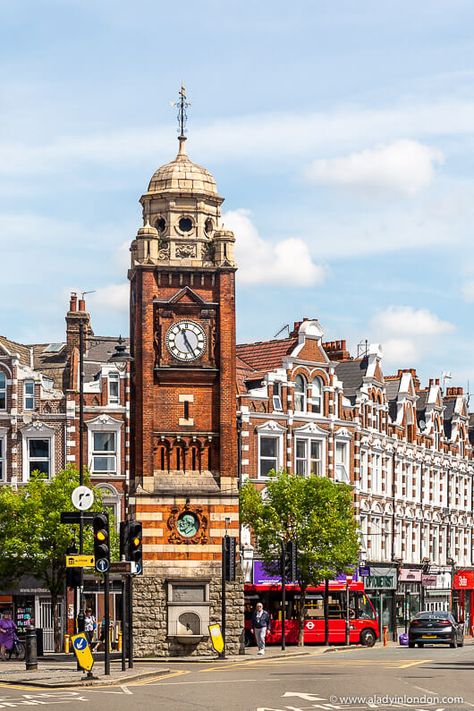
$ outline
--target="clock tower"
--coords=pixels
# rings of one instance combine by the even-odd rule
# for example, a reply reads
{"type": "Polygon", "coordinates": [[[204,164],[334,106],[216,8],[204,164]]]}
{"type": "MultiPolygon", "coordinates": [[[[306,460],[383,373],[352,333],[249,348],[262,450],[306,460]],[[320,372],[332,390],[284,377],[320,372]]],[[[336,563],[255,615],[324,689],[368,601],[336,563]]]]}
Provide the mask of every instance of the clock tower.
{"type": "MultiPolygon", "coordinates": [[[[221,560],[222,537],[227,533],[238,537],[238,505],[235,350],[235,287],[234,234],[221,225],[221,198],[212,175],[187,157],[184,130],[186,100],[182,89],[179,105],[180,132],[177,158],[156,170],[141,201],[144,222],[131,246],[131,267],[129,273],[131,292],[132,406],[131,492],[130,497],[132,515],[143,524],[143,575],[134,578],[134,603],[135,647],[138,655],[197,655],[210,653],[208,623],[220,622],[221,560]]],[[[236,654],[243,624],[242,613],[243,597],[242,582],[227,584],[227,650],[236,654]]]]}

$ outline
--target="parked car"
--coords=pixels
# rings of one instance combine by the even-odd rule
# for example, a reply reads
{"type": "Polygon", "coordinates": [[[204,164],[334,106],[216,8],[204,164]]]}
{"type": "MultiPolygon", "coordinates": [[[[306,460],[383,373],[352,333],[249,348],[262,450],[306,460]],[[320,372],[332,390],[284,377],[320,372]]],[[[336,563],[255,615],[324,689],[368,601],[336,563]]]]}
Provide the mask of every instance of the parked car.
{"type": "Polygon", "coordinates": [[[463,624],[458,623],[454,617],[450,612],[441,611],[427,612],[419,612],[410,623],[408,635],[408,645],[411,649],[417,645],[422,648],[425,644],[448,644],[453,648],[464,645],[464,628],[463,624]]]}

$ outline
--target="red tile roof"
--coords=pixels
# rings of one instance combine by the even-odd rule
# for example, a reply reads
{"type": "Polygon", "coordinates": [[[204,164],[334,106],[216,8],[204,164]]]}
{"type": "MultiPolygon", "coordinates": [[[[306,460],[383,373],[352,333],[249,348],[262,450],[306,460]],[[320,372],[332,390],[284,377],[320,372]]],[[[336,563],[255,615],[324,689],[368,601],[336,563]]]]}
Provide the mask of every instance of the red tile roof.
{"type": "Polygon", "coordinates": [[[286,338],[254,343],[237,345],[237,356],[253,370],[266,371],[281,367],[283,358],[294,350],[298,342],[298,338],[286,338]]]}

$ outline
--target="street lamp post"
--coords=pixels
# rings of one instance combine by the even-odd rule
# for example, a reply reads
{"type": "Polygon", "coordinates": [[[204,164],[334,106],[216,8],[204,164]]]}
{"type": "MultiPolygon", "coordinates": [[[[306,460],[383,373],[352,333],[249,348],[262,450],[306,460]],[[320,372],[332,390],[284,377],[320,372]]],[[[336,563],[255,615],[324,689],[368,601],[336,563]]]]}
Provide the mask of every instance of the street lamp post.
{"type": "MultiPolygon", "coordinates": [[[[131,574],[126,574],[122,576],[122,603],[121,607],[122,615],[122,643],[121,664],[123,672],[126,667],[126,658],[128,654],[128,664],[129,668],[133,668],[133,638],[132,585],[132,578],[131,574]],[[128,622],[127,619],[127,598],[128,600],[128,622]]],[[[109,359],[109,363],[124,363],[125,365],[132,362],[133,358],[127,351],[125,342],[120,335],[114,352],[109,359]]],[[[128,502],[126,499],[125,504],[125,520],[128,520],[128,502]]],[[[125,483],[125,498],[128,498],[128,482],[125,483]]]]}

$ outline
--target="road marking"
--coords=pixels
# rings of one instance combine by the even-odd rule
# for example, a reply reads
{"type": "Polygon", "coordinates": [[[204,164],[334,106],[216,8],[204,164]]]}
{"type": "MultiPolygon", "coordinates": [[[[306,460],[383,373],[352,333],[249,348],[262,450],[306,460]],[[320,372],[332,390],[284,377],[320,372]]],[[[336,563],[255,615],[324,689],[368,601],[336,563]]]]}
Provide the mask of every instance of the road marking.
{"type": "Polygon", "coordinates": [[[378,666],[389,669],[403,669],[428,663],[434,661],[430,659],[415,660],[411,659],[386,660],[360,659],[348,658],[335,660],[334,658],[329,659],[325,658],[313,658],[305,657],[269,659],[254,659],[243,662],[235,662],[224,665],[216,666],[199,670],[199,673],[207,673],[223,671],[227,671],[244,667],[272,667],[291,664],[296,665],[300,664],[324,667],[344,668],[357,667],[378,666]]]}
{"type": "Polygon", "coordinates": [[[426,659],[424,660],[412,660],[412,661],[400,664],[400,663],[395,667],[393,668],[405,669],[411,667],[416,666],[434,661],[430,659],[426,659]]]}
{"type": "Polygon", "coordinates": [[[178,670],[167,674],[153,677],[149,677],[148,679],[139,680],[135,682],[131,682],[127,685],[133,687],[137,686],[152,685],[159,685],[159,682],[155,681],[158,679],[161,681],[167,679],[179,676],[186,675],[190,674],[191,672],[187,670],[178,670]]]}

